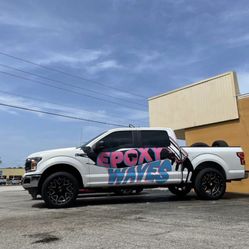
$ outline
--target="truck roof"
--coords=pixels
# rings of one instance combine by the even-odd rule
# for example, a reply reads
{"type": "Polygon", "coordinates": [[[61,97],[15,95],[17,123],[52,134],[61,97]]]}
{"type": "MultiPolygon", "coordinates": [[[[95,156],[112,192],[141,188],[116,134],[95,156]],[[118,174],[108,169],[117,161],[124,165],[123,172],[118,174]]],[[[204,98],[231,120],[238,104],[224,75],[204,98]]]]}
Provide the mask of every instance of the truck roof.
{"type": "Polygon", "coordinates": [[[175,133],[172,128],[160,127],[126,127],[122,128],[114,128],[107,131],[115,132],[113,131],[118,131],[135,130],[160,130],[167,131],[168,135],[175,140],[177,140],[175,133]]]}

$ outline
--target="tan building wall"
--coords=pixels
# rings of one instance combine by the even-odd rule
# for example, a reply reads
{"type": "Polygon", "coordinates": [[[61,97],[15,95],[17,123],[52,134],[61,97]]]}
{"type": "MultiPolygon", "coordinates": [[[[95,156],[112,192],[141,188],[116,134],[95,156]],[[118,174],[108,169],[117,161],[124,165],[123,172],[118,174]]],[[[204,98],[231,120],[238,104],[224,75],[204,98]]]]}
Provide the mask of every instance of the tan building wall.
{"type": "Polygon", "coordinates": [[[23,176],[25,172],[24,168],[0,168],[0,171],[2,171],[2,176],[6,176],[6,177],[8,180],[10,176],[23,176]]]}
{"type": "MultiPolygon", "coordinates": [[[[216,140],[223,140],[227,141],[230,146],[241,146],[245,152],[246,160],[246,169],[249,170],[249,96],[247,97],[243,97],[238,99],[238,107],[240,119],[238,120],[223,122],[220,123],[191,128],[185,130],[185,136],[187,145],[190,145],[196,142],[204,142],[210,145],[216,140]]],[[[233,182],[230,184],[228,184],[228,191],[249,193],[249,179],[238,182],[233,182]]]]}
{"type": "Polygon", "coordinates": [[[238,114],[237,101],[236,97],[239,93],[238,85],[236,75],[234,72],[230,72],[205,80],[201,81],[173,91],[149,98],[149,108],[150,126],[155,127],[155,126],[170,127],[175,130],[179,130],[183,129],[230,120],[234,120],[239,118],[238,114]]]}

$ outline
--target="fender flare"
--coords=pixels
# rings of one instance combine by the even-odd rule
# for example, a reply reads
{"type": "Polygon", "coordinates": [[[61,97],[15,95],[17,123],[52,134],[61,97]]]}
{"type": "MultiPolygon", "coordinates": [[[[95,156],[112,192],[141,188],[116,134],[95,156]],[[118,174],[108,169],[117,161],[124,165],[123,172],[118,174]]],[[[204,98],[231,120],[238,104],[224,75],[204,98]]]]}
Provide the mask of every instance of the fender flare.
{"type": "Polygon", "coordinates": [[[199,165],[206,163],[214,163],[219,165],[224,171],[226,177],[227,179],[229,170],[228,166],[224,160],[220,157],[217,155],[210,154],[206,154],[204,155],[200,155],[194,158],[191,162],[193,166],[195,172],[199,165]]]}
{"type": "Polygon", "coordinates": [[[72,168],[77,171],[81,177],[82,183],[86,183],[87,168],[83,166],[82,162],[81,162],[74,158],[65,156],[58,156],[49,159],[43,162],[42,160],[40,164],[39,165],[39,173],[42,175],[48,170],[54,166],[59,165],[66,165],[71,168],[72,168]]]}

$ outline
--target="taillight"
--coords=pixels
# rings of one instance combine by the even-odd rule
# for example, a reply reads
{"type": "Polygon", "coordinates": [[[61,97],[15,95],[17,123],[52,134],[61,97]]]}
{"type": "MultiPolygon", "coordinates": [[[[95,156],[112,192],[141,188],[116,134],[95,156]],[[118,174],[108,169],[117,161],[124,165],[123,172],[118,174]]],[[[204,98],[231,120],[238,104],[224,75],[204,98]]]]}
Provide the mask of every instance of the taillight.
{"type": "Polygon", "coordinates": [[[238,152],[236,153],[237,155],[240,159],[241,165],[245,165],[245,156],[244,152],[238,152]]]}

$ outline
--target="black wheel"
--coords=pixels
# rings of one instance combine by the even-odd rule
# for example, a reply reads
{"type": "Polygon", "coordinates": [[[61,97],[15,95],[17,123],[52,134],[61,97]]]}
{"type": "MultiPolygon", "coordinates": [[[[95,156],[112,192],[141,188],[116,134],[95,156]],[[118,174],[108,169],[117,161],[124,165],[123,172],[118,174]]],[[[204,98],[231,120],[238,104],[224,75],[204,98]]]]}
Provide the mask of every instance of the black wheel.
{"type": "Polygon", "coordinates": [[[48,207],[53,208],[63,208],[71,206],[74,202],[78,194],[79,188],[78,182],[77,181],[75,177],[69,173],[65,172],[59,172],[51,175],[45,180],[42,186],[42,197],[48,207]]]}
{"type": "Polygon", "coordinates": [[[226,180],[224,175],[219,171],[215,169],[211,168],[207,168],[202,170],[197,174],[195,181],[195,191],[197,195],[200,199],[209,200],[216,200],[222,198],[225,192],[226,188],[226,180]]]}
{"type": "Polygon", "coordinates": [[[168,186],[168,190],[173,194],[179,197],[183,197],[185,196],[191,191],[192,187],[190,184],[182,184],[180,185],[172,185],[168,186]]]}
{"type": "Polygon", "coordinates": [[[212,147],[229,147],[228,143],[226,141],[220,140],[216,140],[218,141],[214,141],[212,145],[212,147]]]}
{"type": "Polygon", "coordinates": [[[209,145],[205,143],[201,142],[197,142],[193,144],[192,143],[191,147],[209,147],[209,145]]]}

